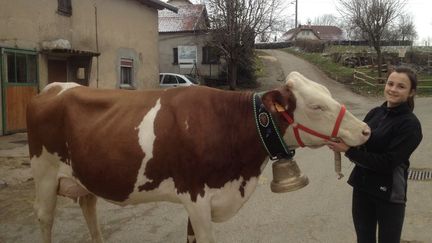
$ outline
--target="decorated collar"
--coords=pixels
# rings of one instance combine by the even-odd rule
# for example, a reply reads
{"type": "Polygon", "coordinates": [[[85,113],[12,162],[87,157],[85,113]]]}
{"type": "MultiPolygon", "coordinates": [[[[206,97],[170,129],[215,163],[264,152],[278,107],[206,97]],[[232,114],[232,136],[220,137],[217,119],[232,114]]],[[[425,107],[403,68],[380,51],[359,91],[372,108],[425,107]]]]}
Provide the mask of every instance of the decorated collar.
{"type": "Polygon", "coordinates": [[[266,109],[261,99],[262,93],[255,93],[253,96],[253,103],[255,120],[258,132],[260,136],[262,142],[265,148],[269,155],[272,160],[284,158],[289,159],[293,157],[295,153],[295,150],[289,148],[283,140],[275,121],[270,113],[266,109]]]}

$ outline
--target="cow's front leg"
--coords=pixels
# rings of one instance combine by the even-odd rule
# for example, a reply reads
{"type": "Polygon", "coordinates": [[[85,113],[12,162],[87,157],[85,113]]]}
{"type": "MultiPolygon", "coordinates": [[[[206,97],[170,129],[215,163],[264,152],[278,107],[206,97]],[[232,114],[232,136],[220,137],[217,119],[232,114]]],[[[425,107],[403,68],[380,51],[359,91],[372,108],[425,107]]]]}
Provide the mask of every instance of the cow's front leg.
{"type": "Polygon", "coordinates": [[[189,217],[188,216],[187,232],[187,239],[186,243],[197,243],[196,241],[195,234],[193,230],[191,222],[189,217]]]}
{"type": "Polygon", "coordinates": [[[216,243],[213,233],[211,219],[211,209],[209,201],[198,198],[197,202],[184,202],[185,207],[188,212],[189,217],[195,237],[197,243],[216,243]]]}
{"type": "Polygon", "coordinates": [[[92,242],[97,243],[102,243],[103,241],[100,230],[98,220],[97,221],[96,207],[97,197],[92,194],[88,194],[79,198],[79,203],[81,208],[88,227],[91,235],[92,241],[92,242]]]}

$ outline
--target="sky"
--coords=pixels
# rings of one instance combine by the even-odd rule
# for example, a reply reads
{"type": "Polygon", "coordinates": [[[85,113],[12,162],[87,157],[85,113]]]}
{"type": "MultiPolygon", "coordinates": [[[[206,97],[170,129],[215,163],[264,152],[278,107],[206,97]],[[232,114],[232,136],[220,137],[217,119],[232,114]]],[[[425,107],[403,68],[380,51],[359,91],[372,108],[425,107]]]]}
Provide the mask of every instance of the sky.
{"type": "MultiPolygon", "coordinates": [[[[420,45],[424,45],[427,40],[430,46],[432,46],[432,0],[407,0],[406,7],[402,10],[405,12],[412,15],[416,28],[418,35],[416,43],[420,45]]],[[[297,0],[298,4],[298,21],[303,24],[307,23],[308,19],[312,21],[317,17],[319,17],[325,14],[332,14],[338,17],[340,16],[336,8],[338,0],[297,0]]],[[[295,12],[295,7],[290,7],[291,11],[295,12]]]]}
{"type": "MultiPolygon", "coordinates": [[[[418,37],[415,43],[418,45],[424,45],[427,40],[428,45],[432,47],[432,0],[406,0],[406,5],[403,11],[412,15],[415,24],[418,37]]],[[[337,17],[340,17],[336,7],[338,0],[297,0],[298,8],[298,22],[305,24],[310,20],[314,21],[315,18],[328,14],[332,14],[337,17]]],[[[294,17],[295,9],[294,5],[286,4],[285,14],[294,17]]],[[[193,3],[200,3],[204,0],[192,0],[193,3]]],[[[282,0],[288,2],[295,2],[295,0],[282,0]]]]}

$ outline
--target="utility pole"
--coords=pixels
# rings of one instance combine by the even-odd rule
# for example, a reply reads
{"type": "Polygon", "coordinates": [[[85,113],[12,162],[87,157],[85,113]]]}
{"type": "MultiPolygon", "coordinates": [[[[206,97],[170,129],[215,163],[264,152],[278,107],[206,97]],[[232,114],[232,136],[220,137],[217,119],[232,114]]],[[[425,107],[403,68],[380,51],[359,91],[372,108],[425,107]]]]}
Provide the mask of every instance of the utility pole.
{"type": "Polygon", "coordinates": [[[297,28],[297,16],[298,14],[297,15],[298,11],[298,7],[297,9],[298,4],[298,0],[295,0],[295,28],[297,28]]]}

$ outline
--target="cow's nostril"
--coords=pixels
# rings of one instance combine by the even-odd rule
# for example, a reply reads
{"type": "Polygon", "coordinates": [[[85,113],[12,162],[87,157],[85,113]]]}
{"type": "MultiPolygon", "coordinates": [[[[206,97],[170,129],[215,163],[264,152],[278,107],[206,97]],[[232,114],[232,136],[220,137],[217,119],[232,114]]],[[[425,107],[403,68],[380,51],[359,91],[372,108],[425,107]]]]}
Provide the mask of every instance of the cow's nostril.
{"type": "Polygon", "coordinates": [[[365,136],[369,136],[370,134],[370,130],[368,127],[366,130],[365,128],[362,132],[363,135],[365,136]]]}

